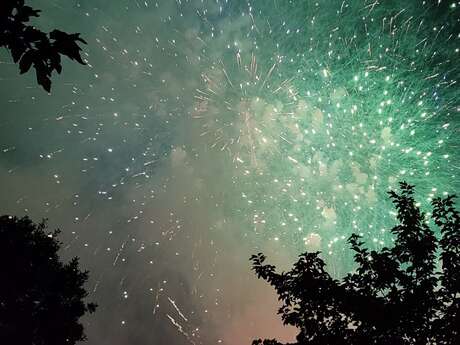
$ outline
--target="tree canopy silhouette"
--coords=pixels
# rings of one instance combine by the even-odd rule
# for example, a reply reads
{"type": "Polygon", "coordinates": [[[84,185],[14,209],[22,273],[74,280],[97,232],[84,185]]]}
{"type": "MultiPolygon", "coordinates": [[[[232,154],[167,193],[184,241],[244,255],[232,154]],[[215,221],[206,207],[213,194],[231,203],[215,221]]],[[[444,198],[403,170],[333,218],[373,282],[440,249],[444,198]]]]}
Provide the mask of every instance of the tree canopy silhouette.
{"type": "MultiPolygon", "coordinates": [[[[431,219],[439,229],[442,237],[438,240],[430,226],[430,220],[416,205],[413,195],[414,187],[402,181],[399,194],[393,190],[389,193],[397,212],[398,224],[391,229],[395,245],[377,250],[369,250],[358,235],[352,234],[348,241],[354,253],[355,271],[346,275],[341,281],[332,278],[327,272],[319,252],[302,254],[289,272],[278,273],[273,265],[265,264],[265,256],[260,253],[251,257],[252,267],[256,274],[274,287],[282,304],[278,312],[284,324],[294,326],[299,329],[295,344],[324,345],[352,344],[357,345],[395,345],[460,344],[460,216],[454,205],[454,196],[433,199],[431,219]]],[[[253,340],[253,345],[282,345],[276,340],[263,340],[253,340]]]]}
{"type": "Polygon", "coordinates": [[[58,230],[48,233],[45,221],[35,225],[28,217],[20,218],[9,216],[0,216],[0,273],[2,278],[0,285],[0,344],[37,345],[53,345],[72,344],[85,338],[83,327],[79,322],[79,318],[88,312],[93,313],[97,306],[93,303],[86,303],[82,300],[88,295],[83,286],[88,278],[88,272],[79,270],[78,258],[74,258],[70,262],[65,264],[60,261],[57,253],[61,244],[57,239],[58,230]]]}
{"type": "Polygon", "coordinates": [[[66,56],[72,60],[75,60],[81,64],[85,64],[80,55],[81,49],[77,42],[86,43],[82,38],[80,38],[78,33],[70,34],[58,30],[54,30],[49,33],[43,32],[31,25],[27,24],[31,17],[38,17],[40,11],[25,5],[24,0],[2,0],[0,3],[0,47],[6,47],[10,52],[15,63],[19,62],[20,74],[26,73],[33,66],[36,72],[37,83],[50,93],[51,87],[51,76],[53,71],[61,73],[62,69],[61,60],[61,56],[66,56]]]}

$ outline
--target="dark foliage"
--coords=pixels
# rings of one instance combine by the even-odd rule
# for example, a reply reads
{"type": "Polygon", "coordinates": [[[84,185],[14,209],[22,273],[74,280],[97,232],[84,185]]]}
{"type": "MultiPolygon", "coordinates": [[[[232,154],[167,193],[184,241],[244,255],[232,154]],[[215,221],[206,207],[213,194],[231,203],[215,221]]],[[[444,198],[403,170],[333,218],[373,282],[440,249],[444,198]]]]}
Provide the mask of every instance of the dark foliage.
{"type": "Polygon", "coordinates": [[[2,0],[0,3],[0,47],[6,47],[10,52],[15,63],[19,62],[20,74],[26,73],[33,66],[36,71],[37,83],[50,93],[51,85],[51,76],[53,71],[60,73],[62,69],[61,60],[61,56],[65,56],[82,64],[85,64],[80,55],[81,49],[77,42],[86,43],[82,38],[80,38],[78,33],[70,34],[57,30],[47,33],[43,32],[31,25],[27,24],[31,17],[38,17],[40,11],[25,5],[23,0],[2,0]]]}
{"type": "Polygon", "coordinates": [[[72,344],[85,338],[82,325],[77,320],[87,312],[91,313],[95,311],[96,305],[92,303],[87,304],[82,300],[88,295],[83,286],[88,278],[88,272],[80,271],[77,258],[72,259],[69,263],[63,264],[59,259],[57,252],[61,246],[56,237],[59,232],[48,233],[44,222],[36,224],[26,217],[20,219],[15,217],[7,216],[0,216],[0,273],[2,278],[0,285],[0,344],[35,345],[53,345],[72,344]]]}
{"type": "MultiPolygon", "coordinates": [[[[413,197],[414,187],[403,182],[399,194],[393,191],[389,193],[397,212],[398,224],[391,229],[395,245],[391,248],[385,247],[378,251],[366,249],[359,235],[353,234],[348,241],[355,255],[356,270],[339,281],[334,279],[327,273],[319,252],[302,254],[290,272],[277,273],[275,267],[264,263],[266,258],[263,254],[253,255],[251,259],[254,272],[275,288],[282,304],[278,312],[284,324],[296,326],[299,330],[296,344],[323,345],[371,345],[421,345],[434,344],[439,345],[460,344],[460,217],[454,206],[454,196],[432,200],[433,211],[431,218],[440,231],[441,237],[439,242],[428,225],[427,218],[418,208],[413,197]]],[[[283,345],[275,340],[263,340],[254,340],[253,345],[283,345]]]]}

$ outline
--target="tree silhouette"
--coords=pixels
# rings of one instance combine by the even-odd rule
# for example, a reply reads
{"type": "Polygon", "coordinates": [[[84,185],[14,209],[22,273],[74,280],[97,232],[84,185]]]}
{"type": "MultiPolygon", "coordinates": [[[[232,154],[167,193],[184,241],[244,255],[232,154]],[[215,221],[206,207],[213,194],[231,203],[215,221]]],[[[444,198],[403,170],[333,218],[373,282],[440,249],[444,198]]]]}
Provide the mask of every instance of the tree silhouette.
{"type": "Polygon", "coordinates": [[[61,244],[56,238],[59,230],[49,233],[45,222],[34,224],[28,217],[20,218],[9,216],[0,216],[0,273],[2,278],[0,285],[0,344],[39,345],[53,345],[72,344],[85,338],[83,327],[78,321],[87,312],[91,313],[95,311],[96,305],[92,303],[87,304],[82,300],[88,295],[83,286],[88,278],[88,272],[79,271],[78,258],[73,259],[65,265],[60,261],[57,253],[61,244]]]}
{"type": "Polygon", "coordinates": [[[6,47],[10,52],[15,63],[19,62],[20,74],[26,73],[33,66],[36,72],[37,83],[50,93],[51,87],[51,76],[53,71],[60,73],[62,69],[61,60],[61,55],[66,56],[72,60],[75,60],[81,64],[85,64],[80,55],[81,49],[77,42],[86,43],[77,33],[73,34],[69,34],[58,30],[54,30],[49,33],[43,32],[31,25],[27,24],[31,17],[38,17],[40,11],[24,5],[24,0],[2,0],[0,3],[0,47],[6,47]]]}
{"type": "MultiPolygon", "coordinates": [[[[278,311],[284,324],[296,326],[299,330],[295,344],[324,345],[349,344],[357,345],[372,344],[385,345],[434,344],[439,345],[460,344],[460,216],[454,205],[454,196],[432,200],[433,211],[431,218],[440,231],[441,239],[437,239],[429,225],[429,219],[418,208],[413,197],[414,187],[402,181],[399,194],[393,191],[389,193],[397,212],[398,224],[391,229],[395,246],[378,250],[366,249],[359,235],[352,234],[348,241],[354,253],[355,271],[346,275],[341,281],[334,279],[327,273],[319,252],[302,254],[289,272],[277,273],[274,265],[264,264],[266,257],[260,253],[251,257],[252,267],[256,274],[275,288],[282,305],[278,311]]],[[[253,340],[253,345],[283,345],[275,340],[263,340],[253,340]]]]}

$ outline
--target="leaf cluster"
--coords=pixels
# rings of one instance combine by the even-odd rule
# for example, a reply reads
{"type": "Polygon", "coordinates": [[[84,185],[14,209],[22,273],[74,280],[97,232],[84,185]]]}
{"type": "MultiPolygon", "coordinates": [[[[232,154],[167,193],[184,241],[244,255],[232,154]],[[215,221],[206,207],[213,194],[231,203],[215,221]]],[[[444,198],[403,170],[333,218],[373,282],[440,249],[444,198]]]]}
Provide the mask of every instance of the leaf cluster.
{"type": "Polygon", "coordinates": [[[69,34],[58,30],[54,30],[49,33],[45,33],[33,26],[28,24],[31,17],[39,17],[40,11],[25,5],[24,0],[2,0],[0,3],[0,47],[4,47],[9,50],[15,63],[19,63],[20,73],[23,74],[29,71],[32,66],[35,70],[38,84],[42,86],[46,91],[50,92],[51,88],[51,76],[54,70],[60,74],[62,70],[61,56],[65,56],[84,65],[85,63],[80,55],[81,49],[77,42],[86,43],[77,33],[73,34],[69,34]]]}
{"type": "Polygon", "coordinates": [[[0,344],[28,344],[45,345],[72,344],[85,338],[83,327],[79,322],[79,318],[85,314],[94,312],[96,308],[95,303],[85,303],[84,299],[88,294],[83,285],[88,279],[88,272],[79,270],[78,257],[67,263],[63,263],[59,260],[58,253],[61,243],[56,238],[60,231],[47,232],[45,220],[36,225],[28,217],[20,218],[8,216],[0,216],[0,272],[1,276],[0,293],[0,344]]]}
{"type": "MultiPolygon", "coordinates": [[[[434,199],[432,203],[433,210],[431,218],[440,231],[441,239],[437,239],[432,229],[428,225],[427,217],[416,205],[413,186],[402,181],[399,193],[390,190],[389,194],[396,209],[398,224],[391,229],[394,239],[394,247],[385,247],[380,250],[369,250],[359,235],[354,234],[347,240],[354,254],[356,270],[339,281],[334,279],[327,273],[319,252],[302,254],[289,272],[278,273],[273,265],[265,264],[266,257],[260,253],[251,257],[252,268],[258,276],[274,287],[282,304],[278,312],[284,324],[298,327],[297,344],[364,345],[460,344],[460,321],[459,317],[460,287],[460,217],[454,206],[454,196],[434,199]]],[[[254,340],[253,345],[283,345],[275,340],[263,340],[254,340]]]]}

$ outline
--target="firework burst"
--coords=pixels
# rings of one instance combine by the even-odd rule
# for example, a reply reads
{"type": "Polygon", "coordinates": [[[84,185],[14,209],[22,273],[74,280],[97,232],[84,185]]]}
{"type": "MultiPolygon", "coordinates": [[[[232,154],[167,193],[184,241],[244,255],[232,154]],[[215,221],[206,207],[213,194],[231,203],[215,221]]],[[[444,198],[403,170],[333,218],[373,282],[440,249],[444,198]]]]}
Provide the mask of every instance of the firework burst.
{"type": "Polygon", "coordinates": [[[222,59],[211,65],[207,71],[201,74],[203,87],[196,90],[196,101],[193,117],[199,120],[202,131],[200,135],[207,138],[211,147],[221,151],[226,151],[238,165],[247,164],[253,168],[261,168],[262,158],[280,152],[280,141],[290,141],[282,135],[282,129],[293,123],[299,105],[297,94],[292,85],[292,79],[283,79],[279,71],[279,67],[282,62],[280,58],[273,58],[271,65],[260,67],[254,52],[246,59],[239,50],[228,64],[222,59]]]}

